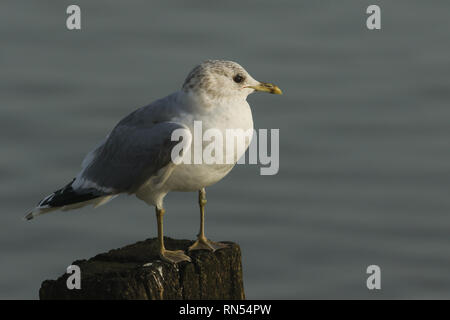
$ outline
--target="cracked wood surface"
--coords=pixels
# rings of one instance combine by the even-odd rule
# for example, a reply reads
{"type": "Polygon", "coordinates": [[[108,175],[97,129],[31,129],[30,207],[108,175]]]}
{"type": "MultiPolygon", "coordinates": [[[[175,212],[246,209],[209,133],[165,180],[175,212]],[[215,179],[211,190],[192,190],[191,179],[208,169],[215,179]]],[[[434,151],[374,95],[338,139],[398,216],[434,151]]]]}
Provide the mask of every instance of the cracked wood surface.
{"type": "MultiPolygon", "coordinates": [[[[141,299],[150,300],[171,299],[229,299],[236,300],[245,299],[242,274],[241,253],[238,245],[230,242],[228,247],[217,251],[213,253],[205,250],[189,252],[192,262],[185,262],[175,265],[163,262],[159,258],[157,252],[157,240],[153,238],[100,254],[88,260],[78,260],[71,264],[80,266],[81,272],[81,289],[67,290],[66,281],[70,274],[64,274],[56,280],[47,280],[43,282],[39,291],[39,299],[141,299]]],[[[186,250],[194,242],[187,240],[177,240],[165,237],[165,247],[170,250],[186,250]]]]}

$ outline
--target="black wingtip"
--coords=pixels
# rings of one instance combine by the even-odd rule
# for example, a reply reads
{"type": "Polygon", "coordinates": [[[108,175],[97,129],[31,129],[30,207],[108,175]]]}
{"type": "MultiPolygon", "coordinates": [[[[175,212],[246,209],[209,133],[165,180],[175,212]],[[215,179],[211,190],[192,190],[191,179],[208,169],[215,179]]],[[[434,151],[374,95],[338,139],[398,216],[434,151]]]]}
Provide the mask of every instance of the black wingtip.
{"type": "Polygon", "coordinates": [[[31,212],[29,213],[24,217],[23,218],[24,221],[28,221],[33,219],[34,218],[33,213],[34,212],[31,212]]]}

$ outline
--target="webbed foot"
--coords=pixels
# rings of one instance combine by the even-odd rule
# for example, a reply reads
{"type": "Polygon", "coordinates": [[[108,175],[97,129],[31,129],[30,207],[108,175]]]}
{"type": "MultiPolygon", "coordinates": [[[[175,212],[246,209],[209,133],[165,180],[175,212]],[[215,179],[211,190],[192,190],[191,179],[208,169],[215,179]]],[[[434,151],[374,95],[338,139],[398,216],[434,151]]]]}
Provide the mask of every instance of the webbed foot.
{"type": "Polygon", "coordinates": [[[175,264],[185,261],[191,262],[191,258],[184,253],[184,251],[180,250],[172,251],[168,250],[164,250],[160,255],[161,259],[164,261],[175,264]]]}
{"type": "Polygon", "coordinates": [[[199,250],[208,250],[214,252],[214,251],[228,247],[228,245],[223,243],[211,241],[205,238],[199,238],[195,243],[188,248],[188,251],[199,250]]]}

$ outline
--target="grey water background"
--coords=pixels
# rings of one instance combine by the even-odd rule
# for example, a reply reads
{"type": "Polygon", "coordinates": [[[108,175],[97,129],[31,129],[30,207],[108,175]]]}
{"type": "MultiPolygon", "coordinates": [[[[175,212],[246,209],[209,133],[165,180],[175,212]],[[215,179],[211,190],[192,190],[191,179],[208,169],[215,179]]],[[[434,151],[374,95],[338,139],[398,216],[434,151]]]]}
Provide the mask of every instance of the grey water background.
{"type": "MultiPolygon", "coordinates": [[[[178,89],[191,68],[205,59],[220,58],[239,61],[257,80],[275,82],[285,91],[283,97],[257,93],[249,97],[256,128],[280,128],[280,172],[275,176],[260,176],[258,165],[238,165],[225,179],[207,190],[206,233],[211,239],[236,241],[242,247],[245,289],[248,298],[302,299],[314,298],[450,298],[450,82],[449,1],[221,1],[78,1],[82,11],[82,31],[67,31],[65,25],[67,1],[1,1],[0,10],[0,299],[37,299],[41,281],[61,275],[70,262],[157,235],[153,209],[133,197],[123,196],[100,208],[50,214],[27,223],[21,217],[44,196],[67,183],[78,171],[82,159],[122,117],[135,109],[178,89]],[[382,11],[382,31],[368,31],[365,26],[367,5],[380,4],[382,11]],[[374,292],[366,289],[366,267],[374,263],[382,267],[382,290],[374,292]]],[[[173,192],[166,197],[165,233],[172,237],[193,239],[198,230],[197,194],[173,192]]]]}

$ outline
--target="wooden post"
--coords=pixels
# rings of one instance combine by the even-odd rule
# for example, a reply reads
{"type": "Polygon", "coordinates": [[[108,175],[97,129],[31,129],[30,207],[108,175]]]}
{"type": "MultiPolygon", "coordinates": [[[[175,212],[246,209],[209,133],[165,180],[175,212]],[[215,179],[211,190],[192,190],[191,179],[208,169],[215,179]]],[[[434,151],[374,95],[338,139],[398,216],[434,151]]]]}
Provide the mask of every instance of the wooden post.
{"type": "MultiPolygon", "coordinates": [[[[143,241],[104,253],[98,255],[88,260],[81,260],[71,263],[80,267],[81,271],[81,289],[68,290],[66,282],[70,274],[64,274],[56,280],[47,280],[42,283],[39,293],[40,300],[57,299],[143,299],[147,300],[178,299],[245,299],[242,274],[241,254],[239,246],[233,243],[228,243],[229,247],[217,251],[213,253],[205,250],[199,250],[188,253],[193,262],[183,262],[177,265],[167,263],[160,260],[157,253],[157,238],[143,241]]],[[[185,250],[194,242],[187,240],[176,240],[165,237],[166,248],[170,250],[185,250]]]]}

